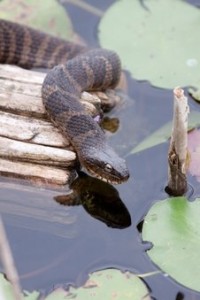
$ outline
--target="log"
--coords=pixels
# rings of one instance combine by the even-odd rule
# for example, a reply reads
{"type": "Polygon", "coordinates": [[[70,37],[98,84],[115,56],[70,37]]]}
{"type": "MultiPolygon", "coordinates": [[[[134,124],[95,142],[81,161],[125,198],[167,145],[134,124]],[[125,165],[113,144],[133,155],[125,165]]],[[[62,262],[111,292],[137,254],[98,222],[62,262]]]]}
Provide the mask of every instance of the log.
{"type": "Polygon", "coordinates": [[[187,179],[186,174],[188,165],[187,160],[187,142],[188,120],[189,108],[188,103],[188,99],[184,94],[184,90],[178,87],[173,90],[174,96],[174,106],[173,119],[172,132],[168,154],[168,185],[165,190],[172,196],[180,196],[184,195],[187,191],[187,179]]]}
{"type": "Polygon", "coordinates": [[[52,166],[52,165],[60,167],[71,166],[73,161],[75,160],[75,153],[71,151],[64,149],[57,148],[30,143],[26,143],[18,141],[3,137],[0,137],[0,155],[1,159],[12,160],[14,158],[18,161],[28,162],[40,164],[45,165],[52,166]]]}
{"type": "Polygon", "coordinates": [[[0,171],[1,175],[6,176],[21,178],[30,180],[32,183],[37,184],[50,184],[54,186],[57,185],[62,185],[67,184],[67,183],[69,179],[72,175],[70,171],[66,169],[66,170],[60,169],[62,168],[49,167],[44,165],[40,165],[32,164],[27,162],[15,161],[0,159],[0,171]]]}
{"type": "MultiPolygon", "coordinates": [[[[57,185],[62,185],[67,183],[71,174],[71,170],[75,165],[76,155],[72,147],[69,142],[51,122],[48,118],[43,105],[41,97],[41,89],[45,74],[41,72],[35,71],[25,70],[15,66],[5,65],[0,65],[0,159],[0,175],[32,179],[37,179],[41,182],[50,183],[54,183],[57,185]]],[[[85,108],[93,117],[100,113],[101,102],[99,98],[95,93],[91,94],[84,92],[82,95],[81,100],[85,108]]],[[[100,96],[107,100],[105,94],[99,93],[100,96]]]]}

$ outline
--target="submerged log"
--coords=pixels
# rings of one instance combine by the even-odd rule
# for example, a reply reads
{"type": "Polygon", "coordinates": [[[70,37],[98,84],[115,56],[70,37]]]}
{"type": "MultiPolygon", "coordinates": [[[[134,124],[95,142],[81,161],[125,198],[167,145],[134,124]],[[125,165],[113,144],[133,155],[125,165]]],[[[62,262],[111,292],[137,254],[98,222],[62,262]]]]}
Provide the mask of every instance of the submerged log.
{"type": "MultiPolygon", "coordinates": [[[[25,70],[15,66],[5,65],[0,65],[0,158],[0,174],[3,175],[24,178],[31,178],[46,182],[58,184],[67,184],[71,173],[70,169],[75,165],[76,155],[69,142],[49,120],[44,109],[41,97],[41,89],[45,74],[40,72],[25,70]]],[[[95,94],[84,93],[81,100],[85,108],[93,116],[98,115],[100,111],[101,101],[95,94]]],[[[106,99],[106,94],[99,94],[106,99]]]]}

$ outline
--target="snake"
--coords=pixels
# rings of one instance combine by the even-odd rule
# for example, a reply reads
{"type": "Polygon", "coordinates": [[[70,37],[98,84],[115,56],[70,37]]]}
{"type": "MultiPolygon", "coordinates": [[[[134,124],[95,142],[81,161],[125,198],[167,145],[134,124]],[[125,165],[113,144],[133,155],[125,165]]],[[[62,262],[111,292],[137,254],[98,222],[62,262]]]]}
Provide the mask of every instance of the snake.
{"type": "Polygon", "coordinates": [[[129,172],[125,160],[118,155],[108,143],[104,132],[94,119],[86,112],[80,101],[82,91],[94,91],[110,89],[114,89],[117,85],[119,81],[121,73],[121,62],[118,56],[114,51],[100,48],[90,49],[86,47],[51,35],[27,26],[6,20],[0,19],[0,63],[5,64],[13,64],[26,69],[39,68],[44,68],[48,70],[42,85],[41,95],[46,112],[52,122],[59,128],[62,133],[71,143],[76,153],[81,166],[91,175],[100,179],[114,184],[118,184],[126,181],[129,177],[129,172]]]}

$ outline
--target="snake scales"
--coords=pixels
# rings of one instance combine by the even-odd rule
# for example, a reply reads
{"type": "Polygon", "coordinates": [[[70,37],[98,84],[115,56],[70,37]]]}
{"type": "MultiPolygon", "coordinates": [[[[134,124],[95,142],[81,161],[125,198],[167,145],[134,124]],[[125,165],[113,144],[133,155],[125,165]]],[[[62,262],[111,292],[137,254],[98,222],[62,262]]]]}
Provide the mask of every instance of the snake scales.
{"type": "Polygon", "coordinates": [[[104,133],[97,123],[85,112],[83,107],[79,101],[82,90],[104,90],[107,88],[114,88],[117,84],[119,80],[121,72],[121,66],[120,61],[116,53],[108,50],[100,49],[89,50],[84,47],[52,36],[22,25],[3,20],[0,20],[0,63],[13,64],[29,69],[34,67],[41,67],[50,69],[45,78],[42,88],[42,97],[45,108],[50,118],[68,139],[74,147],[81,165],[91,174],[101,179],[114,183],[120,183],[128,179],[129,174],[124,160],[117,155],[114,151],[107,143],[104,133]]]}

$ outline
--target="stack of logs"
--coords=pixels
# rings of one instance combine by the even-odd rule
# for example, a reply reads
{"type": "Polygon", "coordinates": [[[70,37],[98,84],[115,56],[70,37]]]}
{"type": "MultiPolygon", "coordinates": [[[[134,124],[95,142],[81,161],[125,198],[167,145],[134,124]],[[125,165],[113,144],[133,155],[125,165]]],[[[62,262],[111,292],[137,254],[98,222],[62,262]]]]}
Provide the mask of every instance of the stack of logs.
{"type": "MultiPolygon", "coordinates": [[[[25,70],[15,66],[5,65],[0,65],[0,159],[0,175],[24,178],[52,183],[58,185],[62,185],[67,183],[70,176],[70,170],[75,165],[76,155],[69,143],[55,127],[48,118],[42,103],[41,94],[41,89],[45,74],[40,72],[25,70]]],[[[83,92],[82,97],[83,103],[92,116],[97,115],[100,108],[100,99],[94,94],[90,94],[83,92]]],[[[106,97],[104,93],[99,93],[98,96],[106,97]]]]}

